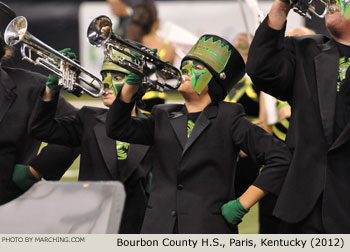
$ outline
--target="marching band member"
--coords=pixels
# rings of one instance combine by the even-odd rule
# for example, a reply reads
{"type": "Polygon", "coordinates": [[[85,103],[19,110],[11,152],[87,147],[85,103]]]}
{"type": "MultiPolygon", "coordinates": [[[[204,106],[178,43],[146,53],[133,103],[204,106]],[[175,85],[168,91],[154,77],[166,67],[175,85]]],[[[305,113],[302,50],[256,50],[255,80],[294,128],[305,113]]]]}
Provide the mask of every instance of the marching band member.
{"type": "MultiPolygon", "coordinates": [[[[147,185],[147,174],[151,167],[151,156],[149,147],[144,145],[130,144],[126,142],[116,141],[110,138],[106,135],[105,122],[108,109],[85,106],[79,110],[76,115],[68,117],[54,118],[54,114],[56,109],[58,93],[59,88],[56,82],[47,87],[42,95],[37,102],[37,107],[32,116],[31,133],[36,138],[52,143],[76,147],[80,147],[81,151],[79,178],[80,181],[100,181],[117,180],[123,182],[126,192],[126,200],[122,217],[119,233],[139,233],[143,219],[147,201],[146,193],[145,189],[147,185]]],[[[104,105],[110,107],[123,84],[124,84],[128,71],[111,62],[105,57],[101,72],[106,94],[102,99],[104,105]]],[[[136,113],[140,116],[144,116],[139,112],[136,108],[136,113]]],[[[115,51],[113,56],[116,57],[119,53],[115,51]]]]}
{"type": "MultiPolygon", "coordinates": [[[[0,106],[0,164],[1,168],[0,181],[0,204],[6,203],[22,194],[25,191],[33,184],[39,180],[42,175],[38,174],[46,169],[51,169],[55,171],[45,179],[56,179],[60,176],[59,171],[62,167],[67,169],[78,155],[77,151],[63,146],[49,145],[38,154],[41,142],[31,137],[28,133],[28,129],[29,119],[35,104],[37,96],[42,92],[47,78],[40,74],[21,69],[4,67],[2,64],[11,57],[14,50],[5,44],[3,35],[8,23],[17,16],[8,6],[0,2],[0,106]]],[[[75,108],[60,97],[56,116],[61,116],[77,112],[75,108]]]]}
{"type": "Polygon", "coordinates": [[[153,178],[149,201],[141,233],[236,233],[238,223],[251,206],[267,192],[278,193],[290,161],[290,154],[286,146],[246,119],[242,105],[222,102],[230,88],[244,76],[244,60],[229,42],[215,35],[203,35],[183,59],[181,68],[183,75],[183,81],[178,90],[185,100],[185,104],[166,104],[153,107],[151,115],[145,118],[131,116],[131,112],[136,100],[135,96],[141,83],[139,76],[130,73],[124,86],[108,112],[106,123],[107,133],[111,138],[138,144],[152,145],[154,149],[153,178]],[[239,199],[235,199],[234,182],[236,159],[241,148],[257,162],[265,165],[260,176],[239,199]]]}
{"type": "Polygon", "coordinates": [[[349,135],[349,101],[350,79],[348,70],[350,54],[350,30],[349,1],[345,0],[336,1],[331,5],[325,18],[325,23],[331,38],[321,35],[311,35],[299,37],[284,37],[287,17],[291,7],[286,1],[275,0],[268,16],[257,30],[250,48],[247,66],[247,72],[257,86],[265,92],[270,94],[283,101],[287,101],[291,106],[291,115],[286,142],[293,155],[291,165],[275,207],[274,214],[285,222],[282,232],[293,233],[349,233],[350,229],[350,201],[344,200],[344,196],[350,193],[349,153],[350,149],[349,135]]]}

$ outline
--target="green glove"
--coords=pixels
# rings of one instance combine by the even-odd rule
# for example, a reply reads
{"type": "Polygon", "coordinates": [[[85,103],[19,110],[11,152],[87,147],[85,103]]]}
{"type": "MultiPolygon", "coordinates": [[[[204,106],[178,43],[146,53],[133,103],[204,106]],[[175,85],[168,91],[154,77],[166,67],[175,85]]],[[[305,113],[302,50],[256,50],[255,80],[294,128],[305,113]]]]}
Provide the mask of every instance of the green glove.
{"type": "Polygon", "coordinates": [[[161,58],[157,55],[158,51],[156,48],[150,49],[150,50],[158,59],[161,58]]]}
{"type": "MultiPolygon", "coordinates": [[[[151,49],[149,50],[151,53],[152,54],[158,58],[159,60],[159,56],[157,55],[158,51],[156,48],[151,49]]],[[[131,54],[137,57],[141,57],[142,55],[139,53],[135,51],[131,51],[131,54]]]]}
{"type": "MultiPolygon", "coordinates": [[[[50,74],[48,77],[48,81],[46,82],[46,86],[53,90],[59,91],[60,90],[62,86],[58,85],[58,77],[55,76],[50,74]]],[[[70,48],[66,48],[60,51],[59,52],[72,59],[76,59],[77,58],[75,53],[74,52],[70,52],[71,49],[70,48]]],[[[58,61],[57,59],[54,60],[58,61]]]]}
{"type": "Polygon", "coordinates": [[[31,172],[28,165],[16,164],[12,175],[12,179],[15,184],[23,191],[27,191],[32,185],[40,180],[41,179],[36,178],[31,172]]]}
{"type": "Polygon", "coordinates": [[[66,48],[59,51],[59,52],[63,54],[71,59],[76,59],[77,57],[75,53],[70,51],[72,49],[70,48],[66,48]]]}
{"type": "Polygon", "coordinates": [[[136,57],[141,57],[142,55],[136,51],[131,51],[131,54],[136,57]]]}
{"type": "Polygon", "coordinates": [[[46,86],[50,88],[52,90],[60,91],[58,90],[60,90],[62,86],[58,85],[58,79],[59,81],[58,77],[55,76],[50,74],[48,77],[48,81],[46,82],[46,86]]]}
{"type": "Polygon", "coordinates": [[[141,79],[139,75],[138,77],[138,75],[131,72],[132,73],[129,73],[125,82],[130,85],[139,86],[141,86],[141,79]]]}
{"type": "Polygon", "coordinates": [[[249,210],[244,209],[239,200],[239,198],[238,198],[235,200],[230,201],[223,205],[221,209],[221,213],[226,220],[228,222],[235,225],[239,224],[242,220],[243,217],[249,210]]]}

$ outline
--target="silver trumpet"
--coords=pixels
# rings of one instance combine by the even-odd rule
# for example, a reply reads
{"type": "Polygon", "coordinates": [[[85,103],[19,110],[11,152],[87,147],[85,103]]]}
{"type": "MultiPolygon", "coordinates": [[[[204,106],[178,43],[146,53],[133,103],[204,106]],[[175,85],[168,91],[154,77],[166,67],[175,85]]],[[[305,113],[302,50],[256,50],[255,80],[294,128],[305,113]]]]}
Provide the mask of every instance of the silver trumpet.
{"type": "Polygon", "coordinates": [[[119,36],[113,33],[112,28],[112,23],[109,17],[101,15],[95,18],[90,24],[88,28],[87,35],[90,44],[96,47],[105,46],[104,52],[107,58],[112,62],[142,77],[143,78],[142,83],[145,86],[156,90],[163,91],[165,86],[174,90],[179,87],[181,83],[181,71],[170,64],[161,60],[157,57],[155,52],[139,43],[132,41],[123,39],[119,36]],[[114,56],[113,50],[117,50],[128,57],[124,57],[120,55],[114,56]]]}
{"type": "Polygon", "coordinates": [[[313,15],[319,18],[324,18],[329,10],[330,12],[334,11],[332,6],[330,6],[334,0],[290,0],[290,4],[295,12],[304,17],[311,19],[311,15],[313,15]],[[319,14],[317,11],[315,5],[317,1],[322,5],[322,8],[324,5],[324,10],[323,8],[319,14]]]}
{"type": "Polygon", "coordinates": [[[10,46],[13,46],[20,42],[22,43],[21,48],[22,59],[27,61],[46,70],[51,74],[59,78],[59,83],[64,89],[78,96],[82,95],[84,92],[93,97],[99,97],[104,94],[104,85],[100,79],[89,72],[76,62],[63,54],[55,50],[27,32],[28,23],[25,17],[21,16],[18,16],[9,23],[4,34],[5,43],[10,46]]]}

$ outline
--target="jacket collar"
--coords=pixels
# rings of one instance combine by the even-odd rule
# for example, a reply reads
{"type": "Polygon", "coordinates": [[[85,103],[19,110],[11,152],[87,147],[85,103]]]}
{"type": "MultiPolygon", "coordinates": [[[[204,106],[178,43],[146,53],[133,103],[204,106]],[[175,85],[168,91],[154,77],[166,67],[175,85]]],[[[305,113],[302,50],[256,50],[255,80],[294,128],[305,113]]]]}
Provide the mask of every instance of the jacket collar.
{"type": "MultiPolygon", "coordinates": [[[[145,156],[149,148],[149,146],[135,144],[131,144],[128,151],[127,165],[127,169],[122,171],[118,169],[117,164],[116,140],[109,138],[106,134],[105,123],[108,111],[107,109],[106,112],[96,116],[97,120],[101,122],[95,125],[94,130],[98,144],[100,150],[107,167],[113,178],[113,179],[117,179],[122,182],[125,182],[133,173],[141,162],[145,156]]],[[[141,112],[137,110],[138,116],[144,116],[141,112]]]]}
{"type": "Polygon", "coordinates": [[[183,150],[182,156],[190,148],[195,141],[202,133],[206,129],[210,123],[210,119],[214,119],[217,115],[218,109],[218,103],[210,103],[202,112],[199,116],[196,122],[192,132],[189,138],[187,138],[187,110],[185,105],[181,106],[181,110],[175,111],[169,113],[170,124],[171,124],[177,138],[180,143],[183,150]]]}
{"type": "Polygon", "coordinates": [[[335,110],[336,98],[336,86],[331,84],[336,82],[338,74],[339,58],[339,53],[337,48],[333,40],[330,40],[325,43],[318,46],[321,51],[314,59],[315,66],[316,72],[317,87],[318,91],[318,97],[323,128],[326,139],[328,146],[331,146],[333,139],[333,130],[335,110]]]}
{"type": "Polygon", "coordinates": [[[116,150],[116,145],[115,140],[112,139],[108,137],[106,133],[105,122],[107,114],[107,109],[106,112],[102,114],[101,114],[96,117],[99,122],[94,127],[94,131],[99,148],[107,167],[109,171],[113,178],[113,179],[117,179],[118,177],[116,150]]]}

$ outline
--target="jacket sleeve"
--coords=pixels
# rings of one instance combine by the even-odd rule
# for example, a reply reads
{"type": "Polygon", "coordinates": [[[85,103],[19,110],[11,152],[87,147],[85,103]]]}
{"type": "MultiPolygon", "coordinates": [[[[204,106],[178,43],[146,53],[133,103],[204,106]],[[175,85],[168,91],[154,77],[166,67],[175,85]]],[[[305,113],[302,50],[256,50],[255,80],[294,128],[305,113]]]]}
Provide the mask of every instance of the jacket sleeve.
{"type": "Polygon", "coordinates": [[[57,110],[55,116],[57,118],[59,118],[74,115],[78,112],[78,109],[71,104],[72,103],[67,102],[67,100],[61,96],[59,96],[57,107],[57,110]]]}
{"type": "Polygon", "coordinates": [[[135,144],[151,145],[153,144],[154,128],[154,119],[152,115],[142,117],[132,117],[131,113],[134,107],[135,99],[131,103],[126,103],[122,101],[117,97],[113,103],[107,115],[106,124],[106,128],[107,134],[110,138],[135,144]]]}
{"type": "Polygon", "coordinates": [[[73,148],[61,145],[52,144],[48,144],[47,146],[43,148],[40,152],[29,164],[31,166],[37,171],[41,173],[46,180],[60,180],[63,175],[70,167],[74,161],[80,153],[80,148],[78,147],[73,148]]]}
{"type": "MultiPolygon", "coordinates": [[[[55,117],[61,117],[64,122],[64,116],[68,116],[72,118],[76,117],[77,111],[79,111],[62,97],[60,96],[55,98],[51,105],[57,105],[57,112],[55,106],[51,106],[40,99],[37,103],[33,112],[31,123],[33,125],[38,121],[37,127],[39,132],[37,135],[49,144],[43,148],[40,152],[29,164],[31,166],[37,171],[41,173],[46,180],[59,180],[69,168],[80,153],[80,147],[69,147],[80,145],[78,140],[74,140],[76,143],[70,140],[68,142],[69,137],[59,130],[59,126],[55,127],[56,124],[55,117]],[[39,125],[46,120],[52,123],[39,125]],[[68,146],[54,144],[51,142],[62,143],[68,146]],[[57,130],[50,131],[51,126],[57,130]],[[43,135],[48,134],[47,137],[43,135]]],[[[78,129],[73,125],[61,126],[64,128],[72,126],[73,129],[66,132],[74,132],[78,129]]],[[[74,136],[73,139],[78,137],[74,136]]]]}
{"type": "MultiPolygon", "coordinates": [[[[232,136],[233,140],[250,158],[263,167],[259,175],[252,185],[254,185],[266,191],[277,195],[281,188],[288,170],[291,158],[291,154],[286,145],[259,127],[252,123],[241,114],[235,121],[232,127],[232,136]]],[[[242,112],[243,108],[241,108],[242,112]]]]}
{"type": "MultiPolygon", "coordinates": [[[[56,117],[56,113],[58,104],[59,96],[57,95],[52,100],[48,102],[44,102],[41,98],[38,98],[32,115],[31,116],[29,126],[29,134],[41,141],[49,143],[63,145],[71,147],[79,147],[81,143],[81,138],[83,130],[83,124],[81,118],[85,112],[84,108],[78,111],[71,110],[66,112],[71,114],[67,116],[63,116],[62,112],[58,112],[62,117],[56,117]]],[[[68,107],[72,109],[65,101],[64,104],[60,100],[60,108],[62,105],[61,111],[68,107]]]]}
{"type": "Polygon", "coordinates": [[[249,50],[248,60],[246,66],[247,73],[251,78],[254,84],[263,91],[281,100],[287,101],[291,102],[292,91],[294,79],[295,65],[295,55],[292,40],[289,38],[284,36],[286,24],[282,30],[275,30],[269,27],[267,23],[268,16],[266,18],[257,30],[249,50]]]}

